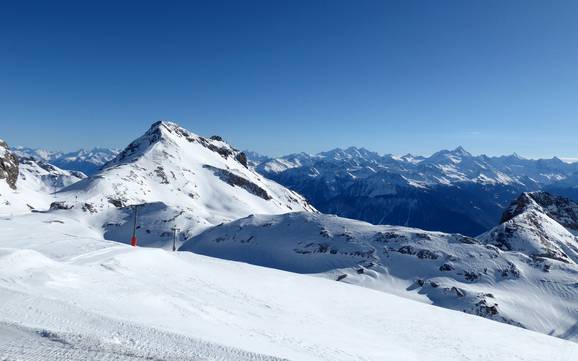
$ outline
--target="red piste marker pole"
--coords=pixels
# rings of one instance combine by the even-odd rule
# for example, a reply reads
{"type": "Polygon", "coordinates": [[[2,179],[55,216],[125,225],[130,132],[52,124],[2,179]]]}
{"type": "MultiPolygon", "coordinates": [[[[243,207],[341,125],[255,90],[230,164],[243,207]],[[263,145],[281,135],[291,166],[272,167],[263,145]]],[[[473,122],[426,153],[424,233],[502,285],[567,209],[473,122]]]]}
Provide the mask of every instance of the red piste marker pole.
{"type": "Polygon", "coordinates": [[[134,210],[134,213],[133,228],[131,240],[131,246],[136,247],[137,245],[136,229],[137,219],[137,209],[138,209],[137,205],[135,205],[133,206],[134,210]]]}

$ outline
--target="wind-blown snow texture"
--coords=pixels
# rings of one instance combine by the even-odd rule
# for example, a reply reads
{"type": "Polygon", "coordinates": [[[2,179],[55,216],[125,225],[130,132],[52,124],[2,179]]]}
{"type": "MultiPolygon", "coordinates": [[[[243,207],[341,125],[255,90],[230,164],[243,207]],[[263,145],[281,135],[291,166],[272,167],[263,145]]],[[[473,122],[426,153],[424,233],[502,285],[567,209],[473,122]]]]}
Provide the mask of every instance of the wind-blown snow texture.
{"type": "Polygon", "coordinates": [[[351,147],[346,149],[338,149],[313,155],[301,153],[273,159],[249,152],[250,162],[260,173],[302,194],[320,211],[379,224],[392,224],[416,227],[431,230],[460,233],[475,236],[493,227],[511,200],[523,191],[550,190],[555,193],[578,198],[577,185],[578,163],[568,164],[557,158],[536,160],[524,159],[515,154],[502,157],[474,156],[461,147],[451,150],[442,150],[429,157],[381,155],[362,148],[351,147]]]}
{"type": "Polygon", "coordinates": [[[99,230],[84,224],[85,219],[67,218],[68,212],[55,211],[0,219],[0,358],[10,360],[246,360],[346,361],[357,360],[551,360],[569,361],[578,358],[578,346],[574,343],[476,317],[333,281],[201,256],[186,252],[168,252],[160,249],[134,248],[100,239],[99,230]]]}
{"type": "Polygon", "coordinates": [[[578,340],[578,287],[576,282],[578,255],[578,241],[572,233],[550,216],[567,225],[575,225],[577,204],[542,193],[522,194],[512,206],[504,223],[476,239],[456,234],[448,234],[394,226],[378,226],[330,215],[298,213],[275,216],[252,216],[208,230],[184,244],[181,249],[212,256],[295,272],[318,274],[331,279],[377,289],[440,306],[473,314],[568,339],[578,340]]]}

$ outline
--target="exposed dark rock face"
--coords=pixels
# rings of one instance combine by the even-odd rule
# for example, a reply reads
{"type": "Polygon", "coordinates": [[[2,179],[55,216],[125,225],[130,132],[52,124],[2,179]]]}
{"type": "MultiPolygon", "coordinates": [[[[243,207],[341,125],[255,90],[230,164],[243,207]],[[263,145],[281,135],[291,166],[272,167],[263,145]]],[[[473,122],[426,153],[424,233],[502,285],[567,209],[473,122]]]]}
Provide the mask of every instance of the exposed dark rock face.
{"type": "Polygon", "coordinates": [[[218,177],[223,181],[227,183],[232,186],[236,186],[240,187],[244,189],[250,193],[255,195],[266,200],[269,200],[273,198],[263,189],[256,184],[248,180],[229,171],[208,165],[204,165],[203,167],[211,171],[218,177]]]}
{"type": "Polygon", "coordinates": [[[18,178],[19,172],[19,165],[17,157],[10,151],[8,145],[4,141],[0,139],[0,180],[5,179],[7,183],[12,189],[16,189],[16,183],[18,178]]]}
{"type": "Polygon", "coordinates": [[[65,203],[67,202],[62,201],[58,201],[50,204],[50,210],[66,210],[71,209],[74,207],[70,204],[65,203]]]}
{"type": "Polygon", "coordinates": [[[244,152],[239,152],[241,153],[238,153],[236,157],[235,157],[243,166],[248,167],[248,162],[247,157],[244,152]]]}

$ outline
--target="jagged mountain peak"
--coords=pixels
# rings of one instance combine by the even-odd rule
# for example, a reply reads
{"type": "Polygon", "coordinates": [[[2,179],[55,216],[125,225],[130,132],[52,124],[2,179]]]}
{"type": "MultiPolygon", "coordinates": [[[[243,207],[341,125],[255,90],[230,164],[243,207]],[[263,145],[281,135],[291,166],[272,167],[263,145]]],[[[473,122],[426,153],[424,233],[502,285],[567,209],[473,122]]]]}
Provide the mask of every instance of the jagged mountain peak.
{"type": "Polygon", "coordinates": [[[454,149],[450,152],[457,155],[465,156],[469,156],[473,155],[466,150],[460,145],[454,149]]]}
{"type": "Polygon", "coordinates": [[[150,127],[143,135],[132,142],[112,160],[102,167],[106,168],[120,164],[133,162],[145,154],[157,144],[162,142],[167,148],[163,149],[169,156],[182,151],[187,143],[197,143],[225,158],[231,157],[235,159],[244,166],[248,166],[246,155],[225,142],[220,136],[214,136],[207,138],[197,135],[182,127],[176,123],[171,121],[156,121],[150,127]]]}
{"type": "Polygon", "coordinates": [[[323,152],[317,154],[318,157],[327,158],[338,160],[346,159],[359,158],[378,158],[380,157],[378,153],[369,150],[363,147],[350,146],[346,148],[335,148],[331,150],[323,152]]]}
{"type": "Polygon", "coordinates": [[[574,234],[578,234],[578,203],[574,202],[567,198],[553,195],[547,192],[539,191],[534,192],[523,192],[516,200],[515,199],[504,213],[501,219],[501,223],[504,223],[523,213],[531,210],[542,213],[553,219],[574,234]]]}
{"type": "Polygon", "coordinates": [[[459,163],[463,158],[467,158],[472,157],[472,154],[465,150],[462,146],[459,146],[452,150],[443,149],[437,152],[430,156],[426,161],[431,162],[438,162],[446,160],[449,160],[455,163],[459,163]]]}

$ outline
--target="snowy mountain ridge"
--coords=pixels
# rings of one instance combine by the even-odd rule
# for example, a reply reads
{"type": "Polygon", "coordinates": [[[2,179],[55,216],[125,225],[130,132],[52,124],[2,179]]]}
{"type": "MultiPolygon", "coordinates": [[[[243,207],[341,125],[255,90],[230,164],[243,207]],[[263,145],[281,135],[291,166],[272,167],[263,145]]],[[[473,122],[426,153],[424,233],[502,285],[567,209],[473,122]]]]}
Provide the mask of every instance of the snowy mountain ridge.
{"type": "Polygon", "coordinates": [[[409,154],[403,156],[381,155],[362,148],[351,147],[346,149],[337,149],[312,155],[300,153],[273,159],[251,154],[251,163],[258,172],[303,195],[320,211],[379,224],[394,224],[448,232],[456,232],[474,236],[490,229],[497,221],[511,200],[522,192],[544,190],[567,196],[577,196],[578,163],[568,164],[557,158],[535,160],[525,159],[515,154],[509,156],[491,157],[484,155],[474,156],[461,147],[451,150],[441,150],[426,158],[409,154]]]}
{"type": "Polygon", "coordinates": [[[67,152],[51,151],[39,148],[15,147],[12,151],[20,157],[31,158],[52,164],[60,168],[73,171],[79,171],[89,175],[96,173],[104,164],[114,158],[119,151],[115,149],[104,148],[82,149],[71,152],[67,152]]]}
{"type": "Polygon", "coordinates": [[[193,238],[182,246],[181,250],[300,273],[315,274],[332,279],[376,289],[405,297],[519,326],[569,339],[578,340],[578,331],[575,326],[578,321],[578,290],[575,279],[578,269],[578,240],[574,235],[539,209],[548,208],[551,214],[565,214],[563,210],[551,205],[569,203],[545,193],[522,194],[516,203],[521,204],[527,198],[537,199],[536,206],[525,209],[488,232],[476,238],[395,226],[377,226],[362,222],[328,215],[297,213],[282,215],[252,216],[210,229],[193,238]],[[535,301],[539,293],[540,303],[535,301]]]}

